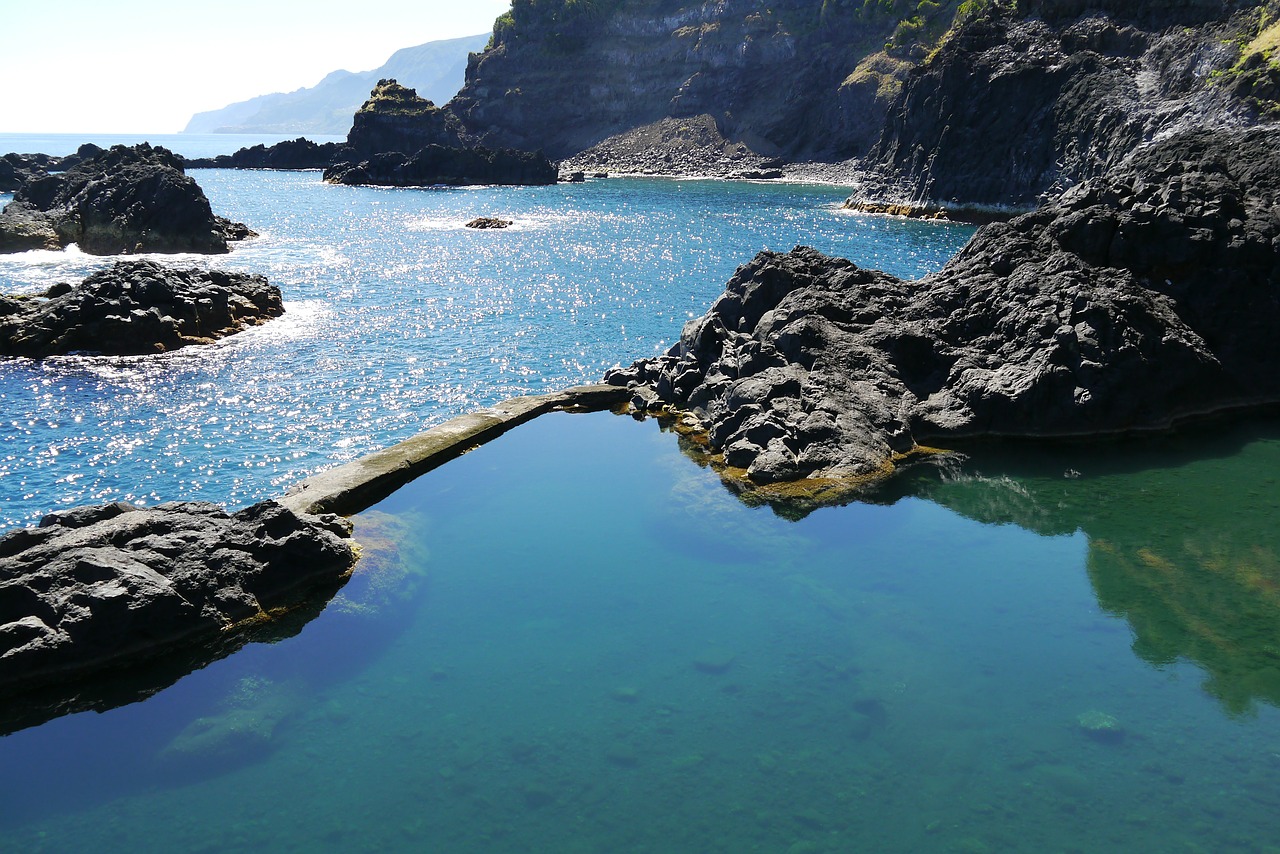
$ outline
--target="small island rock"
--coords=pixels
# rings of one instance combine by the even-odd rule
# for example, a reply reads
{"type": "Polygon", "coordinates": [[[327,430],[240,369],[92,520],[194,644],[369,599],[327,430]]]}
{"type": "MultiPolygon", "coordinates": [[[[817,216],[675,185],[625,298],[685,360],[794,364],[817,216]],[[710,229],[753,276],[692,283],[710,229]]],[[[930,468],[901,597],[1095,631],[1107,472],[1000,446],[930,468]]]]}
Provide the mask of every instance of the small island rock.
{"type": "Polygon", "coordinates": [[[514,224],[514,221],[491,217],[478,217],[466,223],[464,227],[475,229],[499,229],[506,228],[514,224]]]}

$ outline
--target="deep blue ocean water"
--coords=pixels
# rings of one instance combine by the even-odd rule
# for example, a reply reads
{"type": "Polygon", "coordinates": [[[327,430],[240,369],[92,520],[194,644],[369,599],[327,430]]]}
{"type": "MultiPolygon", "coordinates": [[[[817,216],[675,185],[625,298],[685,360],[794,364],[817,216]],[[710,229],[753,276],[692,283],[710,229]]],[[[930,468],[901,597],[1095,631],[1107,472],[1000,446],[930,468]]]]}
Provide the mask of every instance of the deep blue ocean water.
{"type": "MultiPolygon", "coordinates": [[[[813,852],[1268,851],[1280,844],[1280,427],[1267,421],[1102,446],[975,448],[959,473],[915,472],[877,503],[822,509],[796,521],[739,502],[655,423],[602,414],[545,416],[431,473],[355,519],[363,556],[354,579],[292,638],[247,646],[140,703],[64,717],[0,738],[0,851],[813,852]]],[[[0,365],[0,493],[10,526],[59,505],[119,497],[145,502],[196,495],[237,506],[278,492],[296,478],[503,397],[597,379],[605,367],[665,348],[754,251],[803,243],[909,276],[941,265],[970,230],[839,213],[839,189],[626,179],[541,189],[379,190],[325,187],[314,173],[193,172],[219,211],[263,233],[227,257],[179,260],[264,272],[286,292],[287,317],[209,348],[155,358],[11,361],[0,365]],[[483,213],[516,219],[506,232],[467,232],[460,224],[483,213]]],[[[0,257],[2,288],[33,291],[108,263],[73,252],[0,257]]]]}

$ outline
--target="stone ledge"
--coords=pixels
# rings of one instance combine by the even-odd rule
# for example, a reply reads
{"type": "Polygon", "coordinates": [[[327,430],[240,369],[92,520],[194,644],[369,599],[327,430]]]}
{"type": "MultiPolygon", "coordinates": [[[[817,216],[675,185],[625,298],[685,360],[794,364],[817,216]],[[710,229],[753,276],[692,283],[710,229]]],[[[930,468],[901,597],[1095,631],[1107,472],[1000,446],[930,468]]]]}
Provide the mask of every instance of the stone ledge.
{"type": "Polygon", "coordinates": [[[584,385],[549,394],[511,398],[488,408],[454,418],[400,443],[315,475],[291,487],[280,503],[297,513],[350,515],[368,508],[419,476],[472,449],[494,439],[513,428],[551,411],[599,411],[627,402],[630,395],[627,389],[608,385],[584,385]]]}

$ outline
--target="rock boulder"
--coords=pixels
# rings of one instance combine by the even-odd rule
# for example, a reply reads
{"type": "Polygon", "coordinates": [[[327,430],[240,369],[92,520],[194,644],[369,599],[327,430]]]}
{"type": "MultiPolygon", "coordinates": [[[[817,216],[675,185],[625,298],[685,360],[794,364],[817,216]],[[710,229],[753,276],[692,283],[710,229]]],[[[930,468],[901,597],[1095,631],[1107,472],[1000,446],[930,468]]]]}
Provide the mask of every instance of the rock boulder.
{"type": "Polygon", "coordinates": [[[335,589],[350,572],[355,560],[346,523],[336,517],[302,517],[269,500],[230,515],[215,505],[198,502],[162,504],[148,510],[121,503],[65,510],[45,517],[37,528],[18,529],[0,537],[0,698],[53,685],[71,685],[84,678],[133,665],[183,648],[217,641],[231,632],[268,621],[301,604],[318,591],[335,589]]]}
{"type": "Polygon", "coordinates": [[[35,358],[78,352],[118,355],[135,355],[163,352],[191,344],[208,343],[284,313],[280,291],[261,276],[215,270],[170,269],[150,261],[122,262],[90,276],[78,285],[58,284],[39,297],[0,297],[0,356],[25,356],[35,358]]]}

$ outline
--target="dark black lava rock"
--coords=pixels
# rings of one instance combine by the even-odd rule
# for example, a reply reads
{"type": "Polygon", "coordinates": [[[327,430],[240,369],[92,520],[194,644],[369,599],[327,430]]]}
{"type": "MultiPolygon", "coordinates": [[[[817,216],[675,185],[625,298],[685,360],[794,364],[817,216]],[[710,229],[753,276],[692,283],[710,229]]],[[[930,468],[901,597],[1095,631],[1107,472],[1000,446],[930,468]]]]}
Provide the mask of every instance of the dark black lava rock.
{"type": "Polygon", "coordinates": [[[324,171],[324,180],[331,183],[355,185],[397,186],[401,187],[443,185],[457,186],[491,184],[542,185],[557,183],[559,169],[541,154],[509,149],[492,150],[482,147],[465,148],[430,145],[412,155],[395,152],[379,154],[361,162],[338,164],[324,171]]]}
{"type": "Polygon", "coordinates": [[[1179,131],[1238,127],[1257,122],[1256,109],[1228,85],[1234,64],[1258,17],[1257,4],[1199,0],[1171,3],[1084,2],[1080,0],[1039,0],[1014,4],[993,3],[961,25],[912,73],[887,115],[882,133],[863,163],[867,179],[850,202],[908,202],[918,206],[1007,205],[1027,211],[1047,195],[1112,168],[1142,144],[1179,131]]]}
{"type": "Polygon", "coordinates": [[[514,221],[491,217],[478,217],[466,223],[464,227],[475,229],[501,229],[506,228],[512,225],[514,221]]]}
{"type": "Polygon", "coordinates": [[[889,472],[895,459],[927,443],[989,436],[1060,437],[1161,429],[1197,415],[1280,402],[1280,214],[1280,136],[1268,127],[1248,131],[1192,132],[1153,145],[1099,179],[1088,181],[1031,214],[982,228],[964,250],[939,272],[912,283],[801,247],[785,254],[764,252],[738,270],[708,314],[685,325],[680,341],[666,354],[608,374],[607,382],[633,386],[635,406],[653,411],[664,407],[692,414],[729,466],[742,468],[753,483],[764,484],[810,477],[854,478],[889,472]]]}
{"type": "Polygon", "coordinates": [[[221,155],[210,158],[184,159],[184,165],[188,168],[217,168],[294,170],[323,169],[337,162],[351,159],[355,153],[345,144],[331,142],[322,144],[300,137],[294,140],[283,141],[269,147],[261,144],[241,149],[230,155],[221,155]]]}
{"type": "Polygon", "coordinates": [[[43,154],[27,154],[9,153],[0,158],[0,192],[9,193],[16,192],[28,179],[45,175],[49,169],[58,167],[59,159],[43,154]]]}
{"type": "Polygon", "coordinates": [[[269,621],[308,600],[316,591],[333,589],[348,576],[355,560],[346,523],[336,517],[302,517],[269,500],[229,515],[216,505],[200,502],[162,504],[145,510],[123,503],[78,508],[45,516],[38,528],[19,529],[0,537],[0,699],[53,685],[73,686],[83,678],[136,664],[177,649],[219,641],[231,632],[269,621]]]}
{"type": "Polygon", "coordinates": [[[57,249],[71,243],[92,254],[114,254],[134,252],[179,252],[226,253],[229,241],[253,235],[247,227],[214,215],[201,188],[183,172],[181,159],[166,149],[144,143],[133,147],[118,146],[83,157],[65,172],[35,176],[24,181],[0,217],[0,252],[42,248],[57,249]]]}
{"type": "Polygon", "coordinates": [[[416,92],[390,79],[380,81],[355,115],[346,143],[317,144],[302,138],[269,147],[257,146],[226,156],[186,162],[193,167],[299,169],[322,168],[327,182],[354,185],[410,186],[497,184],[536,185],[555,183],[558,169],[540,153],[473,146],[456,115],[418,96],[416,92]]]}
{"type": "Polygon", "coordinates": [[[460,147],[465,146],[461,122],[450,111],[436,107],[434,103],[417,95],[415,90],[401,85],[394,79],[379,80],[366,101],[355,114],[346,144],[361,157],[387,152],[414,153],[427,146],[460,147]]]}
{"type": "Polygon", "coordinates": [[[170,269],[150,261],[117,262],[112,268],[91,275],[78,285],[58,284],[40,297],[0,297],[0,355],[38,358],[74,352],[128,355],[164,352],[191,344],[208,343],[284,313],[280,291],[261,276],[215,270],[170,269]]]}

